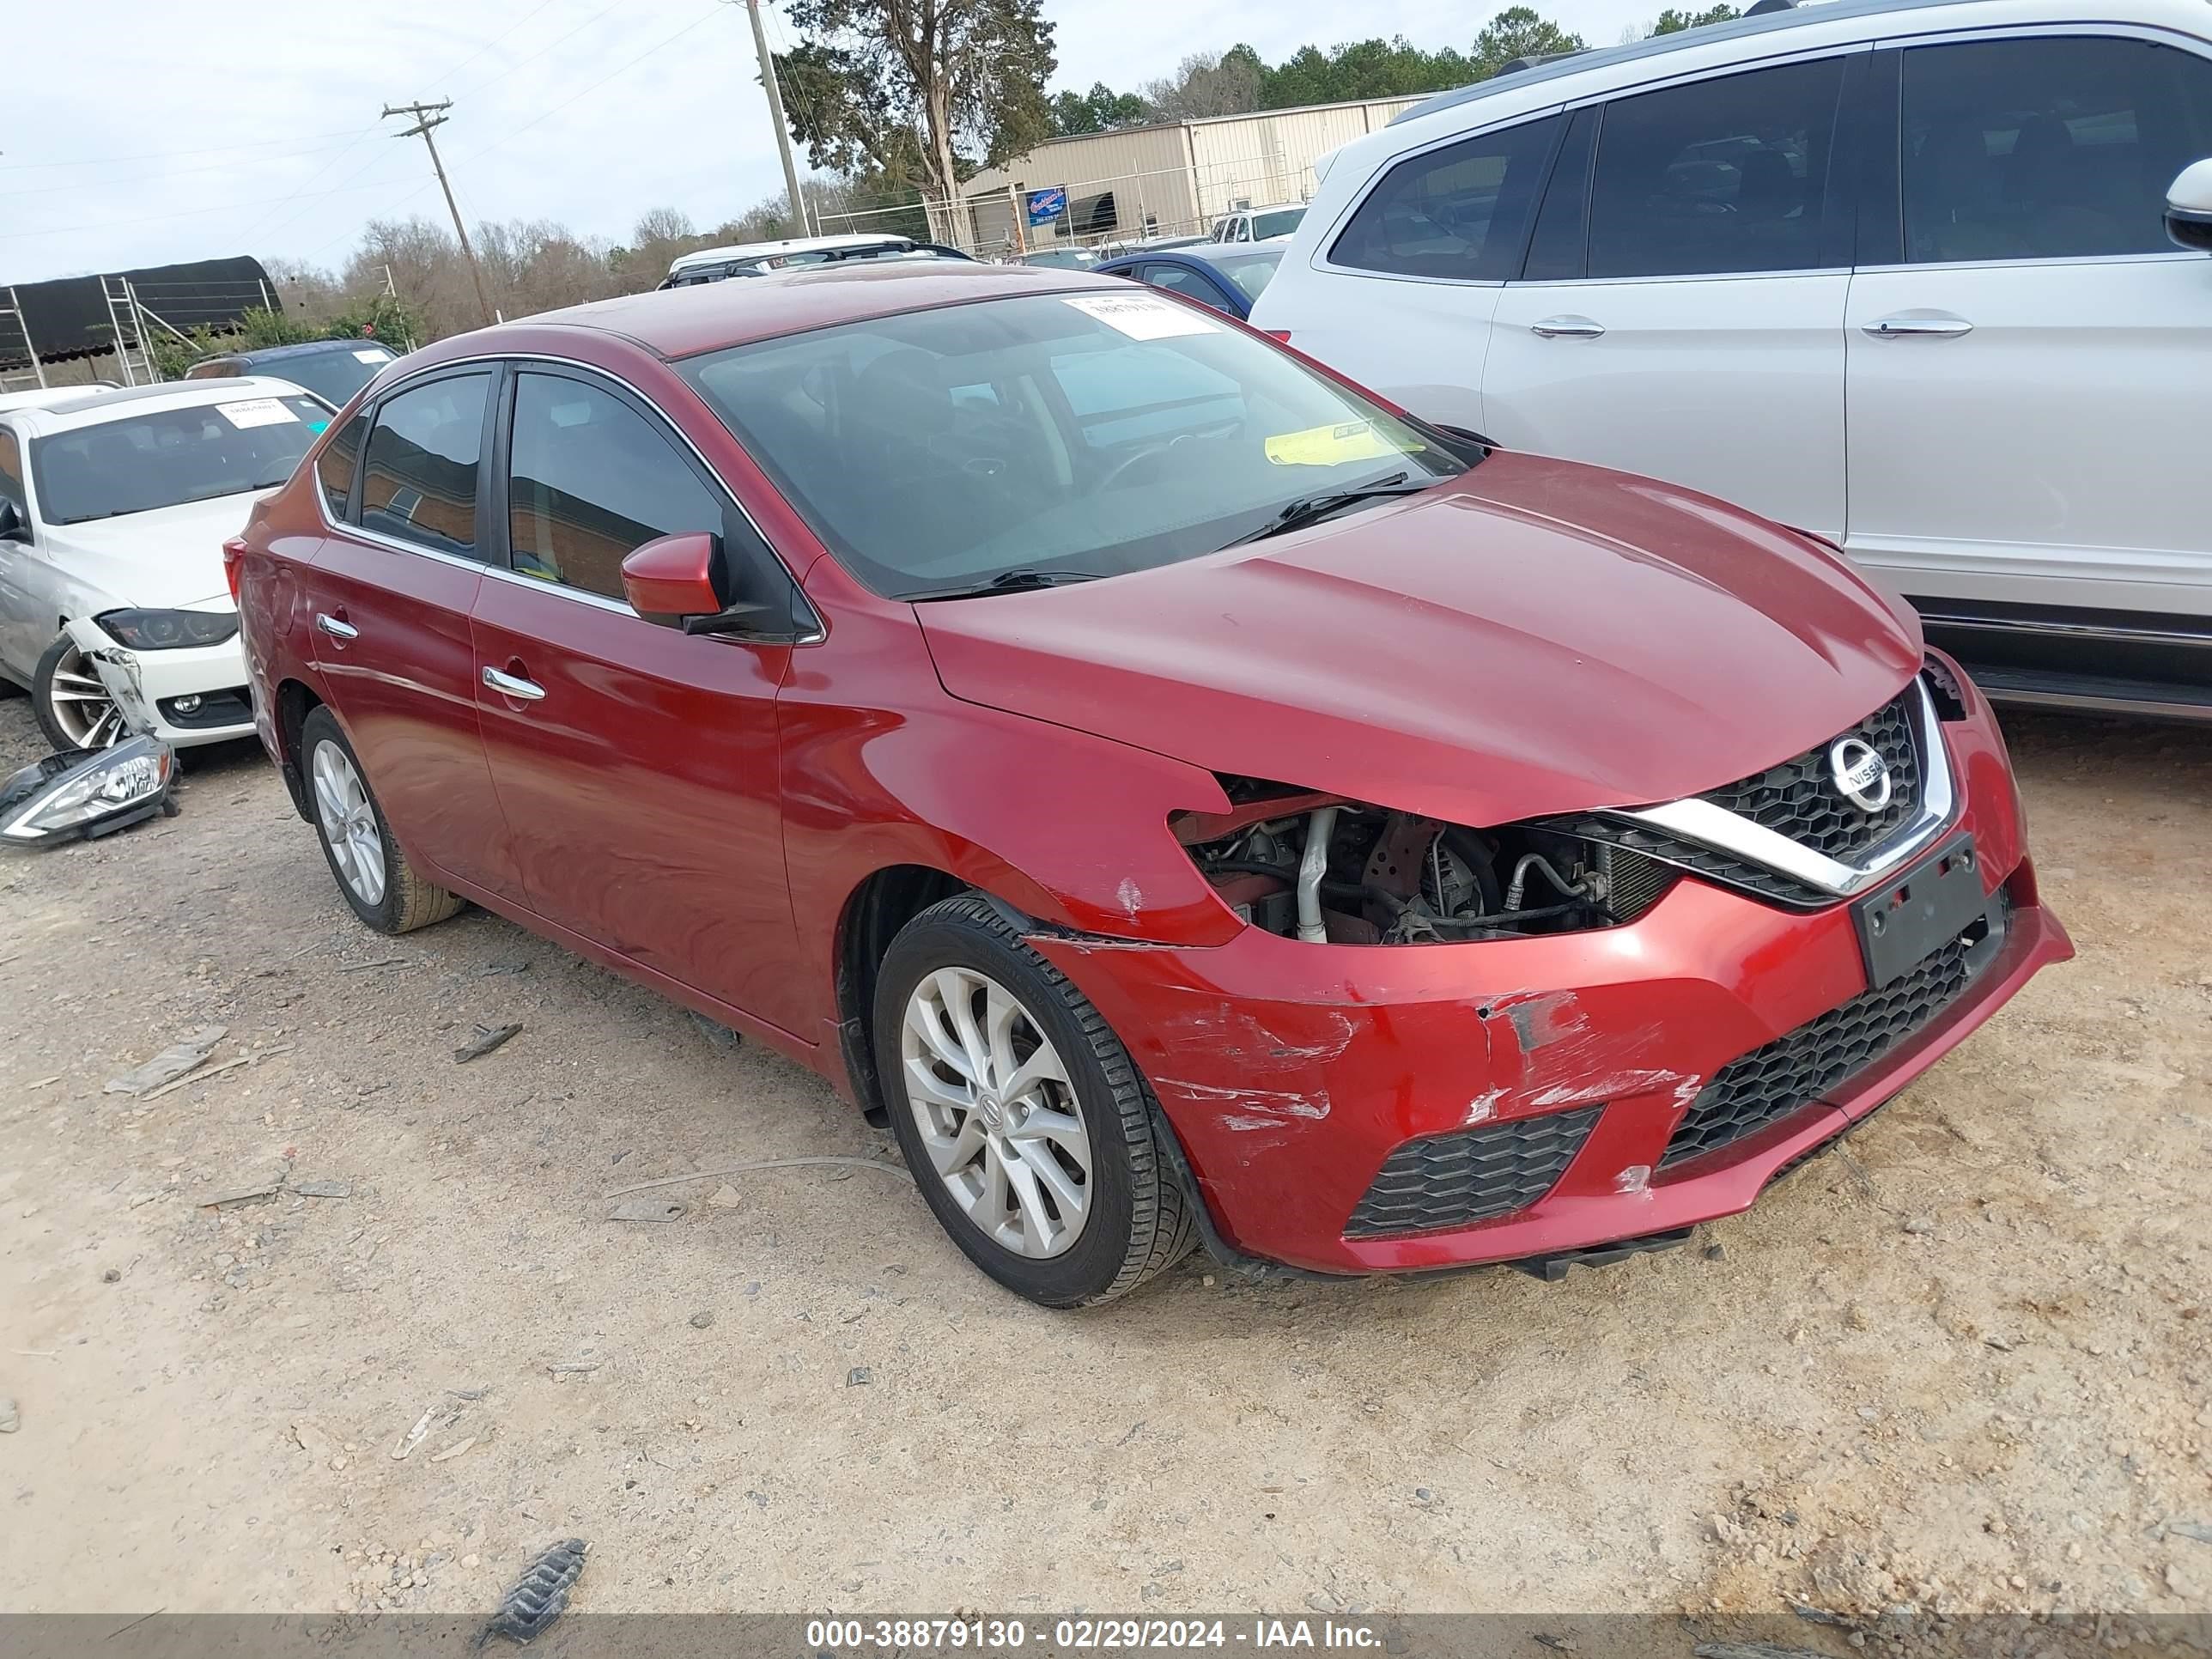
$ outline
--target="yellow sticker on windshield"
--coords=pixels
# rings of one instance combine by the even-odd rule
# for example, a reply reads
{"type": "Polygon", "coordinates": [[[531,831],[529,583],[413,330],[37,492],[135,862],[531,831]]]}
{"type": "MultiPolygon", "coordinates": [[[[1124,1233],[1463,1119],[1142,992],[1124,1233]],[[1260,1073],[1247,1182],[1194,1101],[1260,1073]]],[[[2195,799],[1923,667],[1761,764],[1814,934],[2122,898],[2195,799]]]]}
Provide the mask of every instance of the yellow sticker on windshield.
{"type": "Polygon", "coordinates": [[[1318,427],[1266,438],[1264,448],[1267,459],[1274,465],[1288,466],[1324,466],[1418,452],[1422,446],[1411,442],[1393,442],[1376,431],[1371,422],[1359,421],[1318,427]]]}

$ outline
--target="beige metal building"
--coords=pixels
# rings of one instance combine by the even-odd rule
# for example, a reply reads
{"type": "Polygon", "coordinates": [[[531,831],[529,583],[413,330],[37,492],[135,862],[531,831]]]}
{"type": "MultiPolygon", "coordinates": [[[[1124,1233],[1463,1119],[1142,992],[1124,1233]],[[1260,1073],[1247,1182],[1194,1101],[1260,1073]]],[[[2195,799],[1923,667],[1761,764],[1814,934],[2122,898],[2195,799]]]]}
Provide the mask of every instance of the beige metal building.
{"type": "Polygon", "coordinates": [[[1205,233],[1218,216],[1237,207],[1300,202],[1313,194],[1316,159],[1382,125],[1420,100],[1410,97],[1301,107],[1131,128],[1050,141],[999,167],[981,171],[962,187],[969,243],[981,252],[1002,252],[1016,244],[1018,205],[1032,191],[1057,188],[1066,191],[1068,210],[1052,224],[1021,227],[1020,240],[1028,247],[1205,233]]]}

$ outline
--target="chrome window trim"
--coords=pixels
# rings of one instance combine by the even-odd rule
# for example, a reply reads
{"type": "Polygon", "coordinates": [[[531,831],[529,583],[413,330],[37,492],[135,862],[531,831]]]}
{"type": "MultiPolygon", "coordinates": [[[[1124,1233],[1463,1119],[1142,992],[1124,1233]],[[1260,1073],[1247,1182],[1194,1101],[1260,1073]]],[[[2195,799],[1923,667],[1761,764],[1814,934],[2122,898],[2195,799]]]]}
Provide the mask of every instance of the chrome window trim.
{"type": "MultiPolygon", "coordinates": [[[[377,390],[370,409],[380,410],[383,403],[421,381],[480,363],[496,370],[505,364],[544,363],[583,372],[629,392],[691,453],[804,598],[805,591],[787,559],[767,536],[735,490],[697,446],[650,396],[620,375],[593,364],[549,353],[513,350],[472,355],[425,366],[377,390]]],[[[355,536],[391,550],[419,555],[500,580],[643,622],[630,605],[564,584],[530,576],[481,559],[467,558],[332,519],[317,471],[313,494],[325,531],[331,535],[355,536]]],[[[817,625],[815,630],[790,643],[793,647],[823,643],[828,635],[810,601],[817,625]]],[[[371,412],[362,447],[364,459],[376,419],[371,412]]]]}
{"type": "Polygon", "coordinates": [[[1923,779],[1920,812],[1856,865],[1835,860],[1753,820],[1700,799],[1691,798],[1647,809],[1612,812],[1604,816],[1649,826],[1783,874],[1836,897],[1850,897],[1868,890],[1929,846],[1950,824],[1957,805],[1957,793],[1938,717],[1924,680],[1916,675],[1908,713],[1923,779]]]}

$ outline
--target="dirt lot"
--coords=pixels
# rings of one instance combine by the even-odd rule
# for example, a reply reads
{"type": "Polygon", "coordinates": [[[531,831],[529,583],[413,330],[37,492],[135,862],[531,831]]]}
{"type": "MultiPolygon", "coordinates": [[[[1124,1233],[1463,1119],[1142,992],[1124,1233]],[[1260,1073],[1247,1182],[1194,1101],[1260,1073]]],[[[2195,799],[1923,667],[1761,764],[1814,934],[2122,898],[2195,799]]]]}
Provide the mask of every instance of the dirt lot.
{"type": "MultiPolygon", "coordinates": [[[[1686,1249],[1544,1285],[1506,1272],[1415,1283],[1251,1283],[1195,1257],[1144,1293],[1092,1315],[1048,1316],[1000,1293],[956,1255],[902,1176],[851,1167],[776,1170],[665,1189],[688,1208],[668,1225],[607,1220],[611,1188],[765,1156],[893,1153],[821,1083],[753,1046],[723,1053],[680,1011],[483,913],[392,942],[359,928],[258,750],[196,761],[180,815],[96,845],[0,862],[0,1386],[20,1403],[21,1430],[0,1438],[0,1608],[134,1610],[483,1609],[532,1553],[569,1533],[593,1543],[580,1608],[1771,1610],[1790,1601],[1834,1609],[2212,1609],[2212,1254],[2203,1218],[2212,1131],[2212,735],[2027,717],[2012,722],[2045,884],[2081,949],[1856,1136],[1686,1249]],[[205,1024],[229,1028],[215,1059],[270,1054],[136,1105],[101,1084],[205,1024]],[[204,1208],[284,1169],[347,1194],[204,1208]],[[520,1036],[469,1066],[452,1057],[477,1024],[520,1021],[520,1036]]],[[[36,753],[27,704],[0,698],[0,766],[36,753]]]]}

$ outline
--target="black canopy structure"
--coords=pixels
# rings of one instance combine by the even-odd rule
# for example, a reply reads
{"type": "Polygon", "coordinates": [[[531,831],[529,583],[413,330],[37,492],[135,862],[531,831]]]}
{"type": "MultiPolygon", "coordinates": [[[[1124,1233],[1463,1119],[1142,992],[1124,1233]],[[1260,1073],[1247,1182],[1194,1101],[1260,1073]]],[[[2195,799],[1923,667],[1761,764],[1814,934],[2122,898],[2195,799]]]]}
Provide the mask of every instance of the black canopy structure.
{"type": "MultiPolygon", "coordinates": [[[[32,352],[48,363],[102,355],[114,349],[115,332],[107,295],[126,283],[154,332],[163,323],[182,333],[204,324],[220,331],[236,325],[248,308],[281,309],[281,303],[258,259],[239,256],[13,286],[12,291],[32,352]]],[[[13,327],[0,330],[0,371],[28,366],[13,327]]],[[[0,283],[0,305],[5,304],[9,289],[0,283]]]]}

